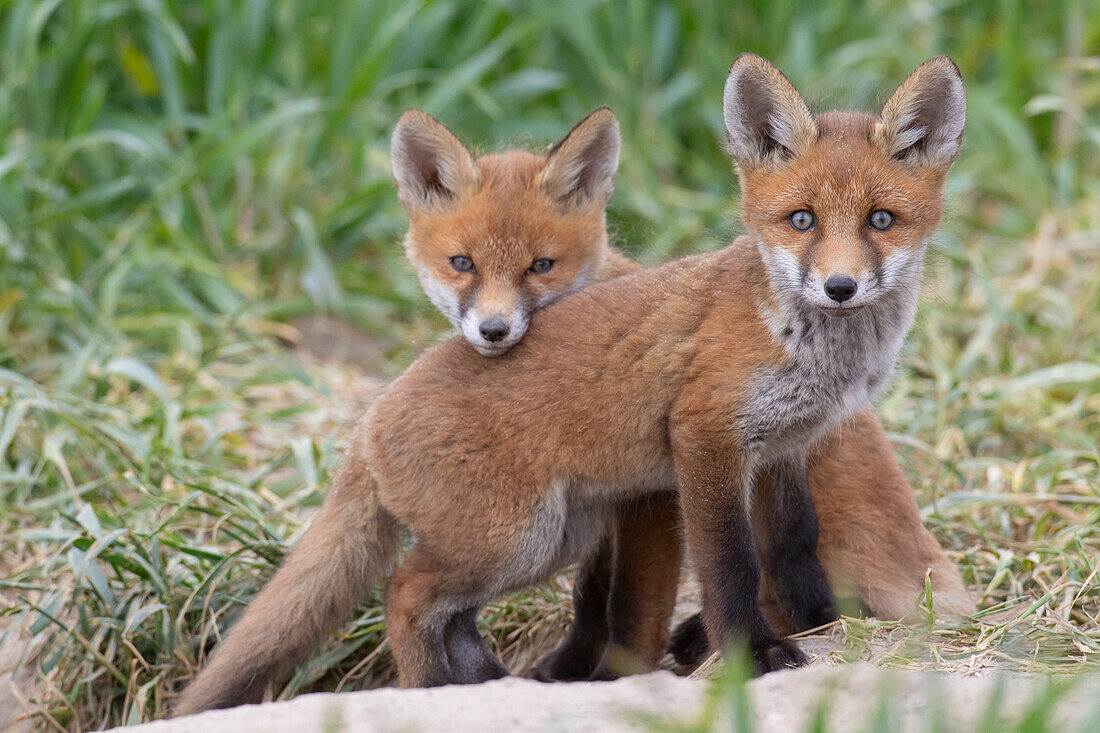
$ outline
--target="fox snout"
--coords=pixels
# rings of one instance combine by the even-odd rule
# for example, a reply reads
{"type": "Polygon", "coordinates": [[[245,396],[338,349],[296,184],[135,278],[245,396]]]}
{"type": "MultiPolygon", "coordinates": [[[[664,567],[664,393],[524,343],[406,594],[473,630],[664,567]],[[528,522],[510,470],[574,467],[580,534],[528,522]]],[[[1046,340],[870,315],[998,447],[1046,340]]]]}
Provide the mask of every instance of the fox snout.
{"type": "Polygon", "coordinates": [[[497,356],[506,352],[521,340],[528,327],[530,315],[519,306],[506,311],[495,309],[487,312],[476,307],[470,307],[462,314],[458,324],[464,338],[480,353],[485,356],[497,356]]]}
{"type": "MultiPolygon", "coordinates": [[[[886,294],[898,288],[908,289],[917,287],[920,280],[924,246],[914,248],[902,247],[888,254],[879,261],[866,266],[855,267],[840,265],[825,271],[820,265],[802,269],[800,290],[805,299],[831,315],[845,316],[873,303],[886,294]]],[[[785,264],[795,266],[794,262],[788,260],[785,264]]]]}
{"type": "Polygon", "coordinates": [[[522,298],[506,298],[497,297],[490,300],[476,293],[465,294],[433,276],[428,268],[420,267],[417,272],[425,291],[433,303],[459,330],[464,338],[481,354],[487,356],[498,356],[509,350],[522,339],[528,327],[531,309],[522,298]]]}
{"type": "Polygon", "coordinates": [[[841,269],[823,271],[817,267],[812,267],[803,271],[801,289],[806,300],[832,315],[847,315],[875,301],[882,291],[883,281],[879,268],[841,269]]]}
{"type": "Polygon", "coordinates": [[[506,338],[509,332],[508,324],[503,320],[499,318],[490,318],[481,322],[479,326],[479,332],[483,339],[491,343],[496,343],[501,341],[506,338]]]}
{"type": "Polygon", "coordinates": [[[827,296],[838,303],[842,303],[851,299],[858,292],[858,284],[854,278],[848,275],[845,274],[841,275],[832,275],[826,279],[823,288],[827,296]]]}

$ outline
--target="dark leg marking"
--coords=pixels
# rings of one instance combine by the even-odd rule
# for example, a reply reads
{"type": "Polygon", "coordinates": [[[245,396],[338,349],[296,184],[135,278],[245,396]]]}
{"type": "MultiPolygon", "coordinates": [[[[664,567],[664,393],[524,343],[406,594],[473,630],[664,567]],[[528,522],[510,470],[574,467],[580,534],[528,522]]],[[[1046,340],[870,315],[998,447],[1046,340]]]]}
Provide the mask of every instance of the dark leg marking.
{"type": "Polygon", "coordinates": [[[770,490],[760,491],[757,500],[760,504],[763,531],[761,559],[772,582],[779,605],[799,631],[827,624],[837,619],[831,591],[825,573],[816,556],[818,533],[817,519],[807,480],[805,458],[799,455],[776,461],[767,468],[771,483],[770,490]]]}
{"type": "Polygon", "coordinates": [[[760,570],[750,524],[744,510],[739,506],[726,517],[726,530],[722,533],[717,549],[718,565],[717,596],[720,601],[720,621],[708,623],[708,636],[715,644],[723,646],[740,638],[747,642],[749,654],[755,671],[759,674],[803,665],[809,660],[792,642],[777,637],[760,610],[758,600],[760,581],[760,570]]]}
{"type": "Polygon", "coordinates": [[[478,607],[456,613],[447,623],[444,632],[446,651],[454,681],[459,684],[474,684],[507,676],[508,672],[479,633],[477,623],[478,607]]]}
{"type": "Polygon", "coordinates": [[[706,631],[701,615],[697,613],[676,626],[670,640],[669,650],[677,664],[694,669],[706,660],[711,651],[706,631]]]}
{"type": "Polygon", "coordinates": [[[610,527],[594,553],[578,568],[573,589],[574,620],[565,639],[560,646],[541,659],[525,676],[542,681],[570,681],[587,680],[595,670],[603,654],[608,638],[608,600],[610,592],[613,559],[614,527],[610,527]]]}

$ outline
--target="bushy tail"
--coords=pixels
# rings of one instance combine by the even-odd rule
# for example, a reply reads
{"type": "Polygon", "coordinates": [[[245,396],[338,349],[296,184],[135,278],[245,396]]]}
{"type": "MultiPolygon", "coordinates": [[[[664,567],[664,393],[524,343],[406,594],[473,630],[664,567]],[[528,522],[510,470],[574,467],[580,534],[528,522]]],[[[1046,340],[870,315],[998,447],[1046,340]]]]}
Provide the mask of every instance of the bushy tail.
{"type": "Polygon", "coordinates": [[[400,528],[395,519],[379,505],[374,482],[363,462],[346,461],[319,516],[286,558],[281,568],[249,605],[209,663],[187,687],[173,710],[174,717],[260,701],[269,683],[278,681],[309,655],[342,623],[348,620],[371,586],[388,572],[399,548],[400,528]]]}

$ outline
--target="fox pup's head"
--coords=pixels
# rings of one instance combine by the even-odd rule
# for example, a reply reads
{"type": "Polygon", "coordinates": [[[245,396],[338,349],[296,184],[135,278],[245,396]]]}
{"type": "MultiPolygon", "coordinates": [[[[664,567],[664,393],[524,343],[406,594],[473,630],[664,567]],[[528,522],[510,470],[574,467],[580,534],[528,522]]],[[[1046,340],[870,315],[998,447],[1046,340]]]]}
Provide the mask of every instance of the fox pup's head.
{"type": "Polygon", "coordinates": [[[574,289],[583,287],[599,266],[607,245],[605,210],[619,158],[620,138],[617,121],[609,109],[599,109],[588,116],[543,156],[517,151],[475,158],[441,123],[421,111],[409,110],[400,119],[392,136],[391,157],[400,199],[411,219],[404,246],[430,299],[483,356],[500,355],[522,339],[533,312],[574,289]]]}
{"type": "Polygon", "coordinates": [[[966,99],[958,68],[944,55],[924,63],[895,91],[878,115],[838,111],[813,116],[794,87],[775,67],[760,57],[745,53],[734,61],[724,89],[724,118],[729,150],[738,168],[742,194],[742,219],[758,242],[774,293],[783,298],[794,298],[836,316],[848,316],[899,288],[915,293],[927,240],[941,219],[944,179],[961,146],[966,99]]]}

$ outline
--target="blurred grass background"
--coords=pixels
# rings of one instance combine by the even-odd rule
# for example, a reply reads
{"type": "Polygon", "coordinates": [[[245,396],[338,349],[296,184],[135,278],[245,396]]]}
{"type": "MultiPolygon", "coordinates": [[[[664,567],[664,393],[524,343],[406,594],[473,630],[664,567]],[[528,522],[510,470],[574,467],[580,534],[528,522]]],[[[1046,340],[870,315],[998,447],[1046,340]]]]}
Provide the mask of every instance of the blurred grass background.
{"type": "MultiPolygon", "coordinates": [[[[987,611],[967,624],[941,628],[909,661],[1001,659],[1066,671],[1091,662],[1100,648],[1100,468],[1100,10],[1095,2],[834,0],[486,2],[224,0],[0,1],[0,624],[30,623],[28,653],[40,674],[41,725],[83,730],[156,717],[278,560],[326,489],[360,379],[358,368],[318,364],[286,348],[294,319],[317,312],[353,324],[379,347],[370,369],[392,375],[447,329],[420,292],[398,246],[406,223],[393,189],[387,154],[391,125],[408,106],[430,111],[481,152],[553,142],[596,105],[611,105],[622,123],[624,151],[610,218],[622,246],[647,262],[719,246],[736,233],[736,183],[721,144],[720,90],[729,64],[741,50],[764,54],[787,73],[815,108],[874,108],[926,57],[948,52],[962,68],[969,95],[966,143],[949,185],[949,213],[935,246],[919,322],[895,387],[879,409],[931,525],[963,567],[987,611]]],[[[390,675],[378,605],[374,603],[282,692],[380,684],[390,675]]],[[[559,584],[500,602],[484,618],[486,631],[506,655],[561,627],[569,613],[559,584]]],[[[851,622],[855,643],[882,630],[851,622]]]]}

